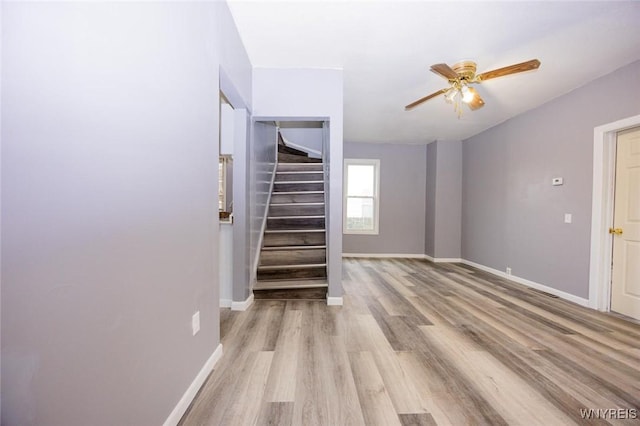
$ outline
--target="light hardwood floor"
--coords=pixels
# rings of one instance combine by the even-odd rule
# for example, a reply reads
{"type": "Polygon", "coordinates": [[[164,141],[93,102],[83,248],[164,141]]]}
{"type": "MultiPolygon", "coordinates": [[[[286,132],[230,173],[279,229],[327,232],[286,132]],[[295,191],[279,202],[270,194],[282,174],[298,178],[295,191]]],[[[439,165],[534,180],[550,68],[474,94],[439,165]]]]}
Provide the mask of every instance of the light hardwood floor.
{"type": "Polygon", "coordinates": [[[344,306],[338,307],[315,301],[257,301],[247,312],[222,311],[221,329],[224,354],[180,424],[185,425],[482,425],[503,425],[640,424],[640,325],[613,315],[596,312],[465,266],[415,260],[344,259],[344,306]],[[582,419],[581,409],[616,409],[624,410],[608,413],[608,419],[582,419]],[[611,419],[613,415],[633,417],[636,412],[637,419],[611,419]]]}

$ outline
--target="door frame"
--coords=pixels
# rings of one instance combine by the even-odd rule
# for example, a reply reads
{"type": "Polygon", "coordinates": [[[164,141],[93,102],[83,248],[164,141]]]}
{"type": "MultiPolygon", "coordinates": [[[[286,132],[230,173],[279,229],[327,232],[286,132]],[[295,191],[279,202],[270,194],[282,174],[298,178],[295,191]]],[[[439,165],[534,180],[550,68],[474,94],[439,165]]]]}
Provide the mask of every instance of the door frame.
{"type": "Polygon", "coordinates": [[[613,225],[616,142],[617,133],[624,130],[640,126],[640,115],[630,117],[599,126],[594,128],[593,166],[592,207],[591,246],[589,284],[589,307],[606,312],[610,311],[611,285],[612,239],[607,229],[613,225]]]}

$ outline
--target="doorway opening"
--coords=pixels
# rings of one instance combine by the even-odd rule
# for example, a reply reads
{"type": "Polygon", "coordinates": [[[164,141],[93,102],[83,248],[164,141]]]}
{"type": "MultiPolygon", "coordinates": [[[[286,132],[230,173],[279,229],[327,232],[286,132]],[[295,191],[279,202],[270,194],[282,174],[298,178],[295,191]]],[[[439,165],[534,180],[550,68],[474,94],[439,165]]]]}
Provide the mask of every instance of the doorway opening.
{"type": "Polygon", "coordinates": [[[222,91],[220,91],[219,102],[219,146],[218,169],[218,203],[219,225],[219,262],[218,266],[220,287],[219,292],[219,301],[220,307],[231,307],[233,297],[233,187],[234,109],[222,91]]]}
{"type": "Polygon", "coordinates": [[[611,300],[612,258],[613,246],[612,239],[609,229],[613,227],[614,210],[616,150],[617,133],[640,126],[640,115],[595,127],[594,132],[592,210],[591,246],[589,289],[589,307],[608,313],[611,309],[611,300]]]}

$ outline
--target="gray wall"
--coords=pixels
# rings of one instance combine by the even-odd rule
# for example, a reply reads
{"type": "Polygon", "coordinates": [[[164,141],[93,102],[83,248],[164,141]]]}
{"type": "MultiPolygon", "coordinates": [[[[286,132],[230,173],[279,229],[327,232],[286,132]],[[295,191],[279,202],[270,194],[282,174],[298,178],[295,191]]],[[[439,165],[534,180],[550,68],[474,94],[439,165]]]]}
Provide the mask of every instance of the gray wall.
{"type": "Polygon", "coordinates": [[[379,235],[363,235],[343,234],[343,252],[348,253],[380,253],[423,254],[425,245],[425,192],[426,174],[425,159],[427,146],[422,145],[374,144],[349,142],[344,144],[344,158],[380,159],[380,192],[379,235]]]}
{"type": "Polygon", "coordinates": [[[461,215],[462,193],[462,143],[458,141],[438,141],[430,143],[427,147],[427,163],[425,207],[425,254],[436,259],[459,259],[461,255],[461,215]]]}
{"type": "Polygon", "coordinates": [[[250,292],[250,270],[252,266],[249,255],[250,239],[250,232],[249,209],[251,202],[249,198],[249,175],[248,171],[249,163],[249,150],[251,122],[246,109],[236,108],[234,112],[234,140],[234,182],[233,187],[234,199],[233,212],[234,216],[233,229],[233,283],[232,300],[239,302],[246,300],[250,292]]]}
{"type": "MultiPolygon", "coordinates": [[[[287,128],[281,127],[280,130],[284,138],[295,144],[321,153],[323,148],[323,130],[321,127],[317,128],[305,127],[300,128],[288,127],[287,128]]],[[[315,154],[310,156],[315,157],[315,154]]]]}
{"type": "Polygon", "coordinates": [[[437,157],[435,207],[435,227],[434,232],[435,236],[434,253],[435,258],[446,258],[459,259],[461,255],[461,216],[462,194],[462,143],[458,141],[437,141],[437,157]]]}
{"type": "Polygon", "coordinates": [[[436,215],[436,191],[437,149],[438,145],[435,141],[426,146],[426,170],[425,201],[425,226],[424,253],[431,257],[435,257],[435,237],[436,215]]]}
{"type": "Polygon", "coordinates": [[[465,259],[502,271],[509,265],[513,274],[583,298],[588,298],[593,146],[593,130],[596,126],[640,114],[640,62],[635,62],[537,108],[463,142],[462,254],[465,259]],[[564,177],[564,186],[551,186],[552,177],[564,177]],[[563,223],[565,213],[573,213],[573,224],[563,223]]]}
{"type": "Polygon", "coordinates": [[[251,69],[224,3],[4,3],[2,21],[2,425],[162,424],[219,344],[217,253],[218,230],[216,204],[218,141],[218,69],[224,69],[248,101],[251,94],[251,69]],[[200,310],[202,331],[193,338],[191,331],[191,315],[200,310]],[[236,55],[219,55],[219,47],[236,55]]]}

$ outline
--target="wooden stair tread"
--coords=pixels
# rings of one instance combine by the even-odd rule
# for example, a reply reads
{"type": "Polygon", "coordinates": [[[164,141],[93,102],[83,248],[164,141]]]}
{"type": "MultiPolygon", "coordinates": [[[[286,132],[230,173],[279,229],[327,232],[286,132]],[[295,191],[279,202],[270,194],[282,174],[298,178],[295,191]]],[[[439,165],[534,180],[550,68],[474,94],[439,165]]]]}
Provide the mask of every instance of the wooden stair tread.
{"type": "Polygon", "coordinates": [[[278,162],[285,163],[292,163],[297,164],[302,163],[321,164],[323,160],[318,158],[313,158],[306,156],[299,155],[278,151],[278,162]]]}
{"type": "Polygon", "coordinates": [[[277,232],[265,232],[263,248],[274,247],[301,246],[313,246],[326,245],[326,233],[321,229],[319,232],[291,232],[287,233],[277,232]]]}
{"type": "Polygon", "coordinates": [[[315,184],[324,183],[324,181],[320,180],[310,180],[308,181],[275,181],[273,185],[277,185],[302,184],[315,184]]]}
{"type": "Polygon", "coordinates": [[[312,190],[310,191],[286,191],[274,192],[274,194],[282,195],[286,195],[311,194],[324,194],[324,190],[312,190]]]}
{"type": "Polygon", "coordinates": [[[271,203],[270,206],[274,206],[278,207],[285,206],[322,206],[326,203],[322,202],[301,202],[295,203],[297,202],[293,202],[289,203],[271,203]]]}
{"type": "Polygon", "coordinates": [[[295,215],[291,216],[268,216],[267,219],[320,219],[324,219],[326,215],[295,215]]]}
{"type": "Polygon", "coordinates": [[[326,267],[326,263],[320,263],[316,264],[297,264],[275,265],[262,265],[258,267],[258,270],[269,270],[292,269],[306,269],[315,268],[326,267]]]}
{"type": "Polygon", "coordinates": [[[289,163],[285,163],[288,165],[298,165],[305,166],[309,164],[310,163],[305,162],[301,162],[295,163],[296,162],[291,162],[289,163]]]}
{"type": "Polygon", "coordinates": [[[254,289],[254,297],[258,300],[277,300],[281,301],[286,300],[298,300],[322,302],[326,300],[328,288],[324,287],[315,287],[311,288],[296,288],[274,289],[254,289]]]}
{"type": "Polygon", "coordinates": [[[324,168],[323,167],[323,163],[319,162],[285,162],[287,163],[278,164],[276,170],[277,171],[313,171],[322,172],[324,168]]]}
{"type": "Polygon", "coordinates": [[[278,143],[278,152],[280,153],[284,153],[293,155],[297,155],[303,157],[308,157],[308,153],[299,149],[294,148],[289,146],[282,143],[278,143]]]}
{"type": "Polygon", "coordinates": [[[284,192],[299,192],[316,191],[324,191],[324,181],[315,181],[304,182],[292,181],[288,182],[287,181],[283,182],[274,182],[273,194],[284,192]]]}
{"type": "Polygon", "coordinates": [[[326,249],[326,245],[297,245],[293,246],[266,246],[261,249],[267,251],[276,251],[297,250],[305,250],[322,249],[326,249]]]}
{"type": "Polygon", "coordinates": [[[277,171],[277,168],[276,170],[276,174],[315,174],[322,173],[322,171],[318,170],[289,170],[277,171]]]}
{"type": "Polygon", "coordinates": [[[257,281],[257,282],[253,289],[256,290],[281,289],[310,288],[319,288],[328,287],[327,280],[323,279],[316,280],[308,279],[309,280],[301,279],[282,279],[278,280],[267,280],[257,281]]]}
{"type": "Polygon", "coordinates": [[[314,232],[316,233],[321,232],[325,232],[325,231],[324,227],[323,229],[267,229],[266,228],[265,233],[303,233],[314,232]]]}
{"type": "Polygon", "coordinates": [[[298,172],[319,173],[324,173],[324,169],[317,166],[322,166],[322,164],[312,163],[306,163],[297,165],[296,163],[287,163],[287,166],[278,165],[276,168],[276,173],[298,172]]]}
{"type": "Polygon", "coordinates": [[[324,202],[325,195],[323,191],[319,192],[311,191],[306,192],[302,192],[274,191],[271,198],[271,202],[275,204],[280,203],[290,203],[313,202],[324,202]]]}

